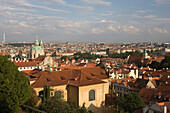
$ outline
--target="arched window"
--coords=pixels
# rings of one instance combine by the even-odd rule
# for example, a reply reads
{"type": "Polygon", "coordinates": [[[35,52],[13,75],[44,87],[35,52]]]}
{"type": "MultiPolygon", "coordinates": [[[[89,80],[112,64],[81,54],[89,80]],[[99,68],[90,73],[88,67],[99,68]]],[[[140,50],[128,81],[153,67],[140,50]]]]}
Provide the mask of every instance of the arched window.
{"type": "Polygon", "coordinates": [[[89,93],[89,101],[91,101],[95,100],[95,90],[90,90],[89,93]]]}

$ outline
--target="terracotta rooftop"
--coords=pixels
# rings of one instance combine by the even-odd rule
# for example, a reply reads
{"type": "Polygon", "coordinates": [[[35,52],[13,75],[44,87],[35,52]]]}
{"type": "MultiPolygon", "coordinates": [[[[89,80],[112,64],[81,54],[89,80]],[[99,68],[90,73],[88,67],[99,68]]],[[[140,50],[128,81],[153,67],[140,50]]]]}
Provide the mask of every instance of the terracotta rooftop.
{"type": "Polygon", "coordinates": [[[40,63],[40,61],[35,61],[23,62],[19,62],[13,61],[15,65],[17,65],[19,67],[27,67],[34,66],[38,66],[38,63],[40,63]]]}
{"type": "Polygon", "coordinates": [[[128,60],[128,62],[132,62],[141,61],[143,60],[143,56],[130,56],[128,60]]]}
{"type": "Polygon", "coordinates": [[[139,94],[144,102],[147,103],[148,103],[153,99],[154,95],[155,89],[147,88],[142,88],[139,93],[139,94]]]}
{"type": "MultiPolygon", "coordinates": [[[[36,83],[31,84],[32,87],[43,87],[44,83],[47,85],[52,86],[63,85],[70,84],[68,85],[78,86],[93,85],[91,84],[107,83],[102,80],[108,78],[104,70],[99,67],[92,67],[92,68],[74,69],[70,70],[56,71],[49,72],[51,71],[40,71],[29,76],[35,77],[38,79],[34,82],[36,83]]],[[[29,73],[30,75],[30,72],[29,73]]]]}
{"type": "Polygon", "coordinates": [[[158,87],[155,93],[156,96],[162,96],[160,97],[170,98],[170,84],[162,83],[158,86],[158,87]]]}

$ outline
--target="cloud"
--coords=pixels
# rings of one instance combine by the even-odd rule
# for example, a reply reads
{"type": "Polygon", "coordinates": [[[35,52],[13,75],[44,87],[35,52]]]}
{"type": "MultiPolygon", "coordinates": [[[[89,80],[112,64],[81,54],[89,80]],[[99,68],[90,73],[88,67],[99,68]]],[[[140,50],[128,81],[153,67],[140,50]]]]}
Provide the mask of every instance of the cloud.
{"type": "Polygon", "coordinates": [[[87,4],[94,5],[107,6],[111,6],[112,3],[111,2],[107,2],[103,0],[83,0],[81,1],[87,4]]]}
{"type": "Polygon", "coordinates": [[[100,28],[92,28],[91,31],[91,33],[95,34],[99,34],[104,32],[104,30],[100,28]]]}
{"type": "Polygon", "coordinates": [[[102,20],[99,22],[104,23],[106,22],[106,20],[102,20]]]}
{"type": "Polygon", "coordinates": [[[143,13],[152,12],[152,10],[148,9],[144,10],[134,11],[137,13],[143,13]]]}
{"type": "Polygon", "coordinates": [[[98,15],[105,16],[112,16],[112,14],[100,14],[98,15]]]}
{"type": "Polygon", "coordinates": [[[109,25],[107,28],[107,29],[112,31],[117,32],[117,29],[112,26],[114,25],[109,25]]]}
{"type": "Polygon", "coordinates": [[[165,29],[161,29],[161,28],[156,27],[152,29],[148,29],[148,32],[152,34],[154,33],[158,33],[167,34],[169,32],[165,29]]]}
{"type": "Polygon", "coordinates": [[[170,4],[170,0],[154,0],[157,2],[155,3],[162,4],[170,4]]]}
{"type": "Polygon", "coordinates": [[[131,25],[129,26],[124,26],[120,27],[119,25],[119,29],[120,29],[124,32],[130,34],[137,34],[141,32],[144,32],[138,28],[135,27],[131,25]]]}
{"type": "MultiPolygon", "coordinates": [[[[75,5],[66,3],[64,0],[36,0],[37,1],[40,3],[42,3],[46,5],[48,4],[49,5],[60,5],[68,7],[80,9],[85,10],[93,10],[93,8],[89,6],[87,6],[75,5]]],[[[36,1],[34,0],[32,0],[34,1],[36,1]]]]}
{"type": "Polygon", "coordinates": [[[1,0],[1,3],[0,4],[11,5],[16,7],[20,7],[24,8],[22,7],[27,8],[34,8],[46,10],[50,11],[59,12],[65,13],[69,13],[69,11],[62,10],[58,9],[53,9],[45,6],[35,5],[29,3],[23,0],[11,0],[13,1],[9,0],[1,0]]]}

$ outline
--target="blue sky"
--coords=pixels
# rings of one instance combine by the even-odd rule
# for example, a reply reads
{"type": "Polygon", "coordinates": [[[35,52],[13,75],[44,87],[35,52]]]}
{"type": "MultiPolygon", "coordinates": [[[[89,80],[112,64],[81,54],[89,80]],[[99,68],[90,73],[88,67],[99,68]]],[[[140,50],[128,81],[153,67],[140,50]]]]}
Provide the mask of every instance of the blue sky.
{"type": "Polygon", "coordinates": [[[0,0],[0,41],[2,41],[2,37],[4,32],[6,35],[6,41],[10,42],[14,41],[21,42],[21,41],[32,42],[35,40],[35,36],[37,35],[39,39],[43,39],[46,42],[107,42],[105,43],[112,42],[120,43],[131,42],[144,42],[149,41],[158,42],[156,41],[163,42],[170,41],[170,0],[0,0]]]}

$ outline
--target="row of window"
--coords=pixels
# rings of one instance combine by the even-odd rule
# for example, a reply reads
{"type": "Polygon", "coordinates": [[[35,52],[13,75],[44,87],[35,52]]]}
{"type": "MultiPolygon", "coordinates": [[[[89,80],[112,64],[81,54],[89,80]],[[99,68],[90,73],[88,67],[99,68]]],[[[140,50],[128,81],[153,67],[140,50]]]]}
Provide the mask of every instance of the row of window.
{"type": "Polygon", "coordinates": [[[124,90],[124,92],[128,92],[130,90],[123,88],[121,88],[114,86],[114,89],[118,88],[116,89],[122,91],[124,90]]]}
{"type": "Polygon", "coordinates": [[[34,67],[21,67],[19,68],[20,70],[25,69],[34,69],[34,67]]]}
{"type": "MultiPolygon", "coordinates": [[[[56,92],[51,91],[51,96],[57,96],[58,98],[62,98],[63,96],[63,91],[59,91],[61,90],[57,91],[54,91],[56,92]]],[[[91,101],[95,100],[95,90],[90,90],[89,93],[89,101],[91,101]]]]}

